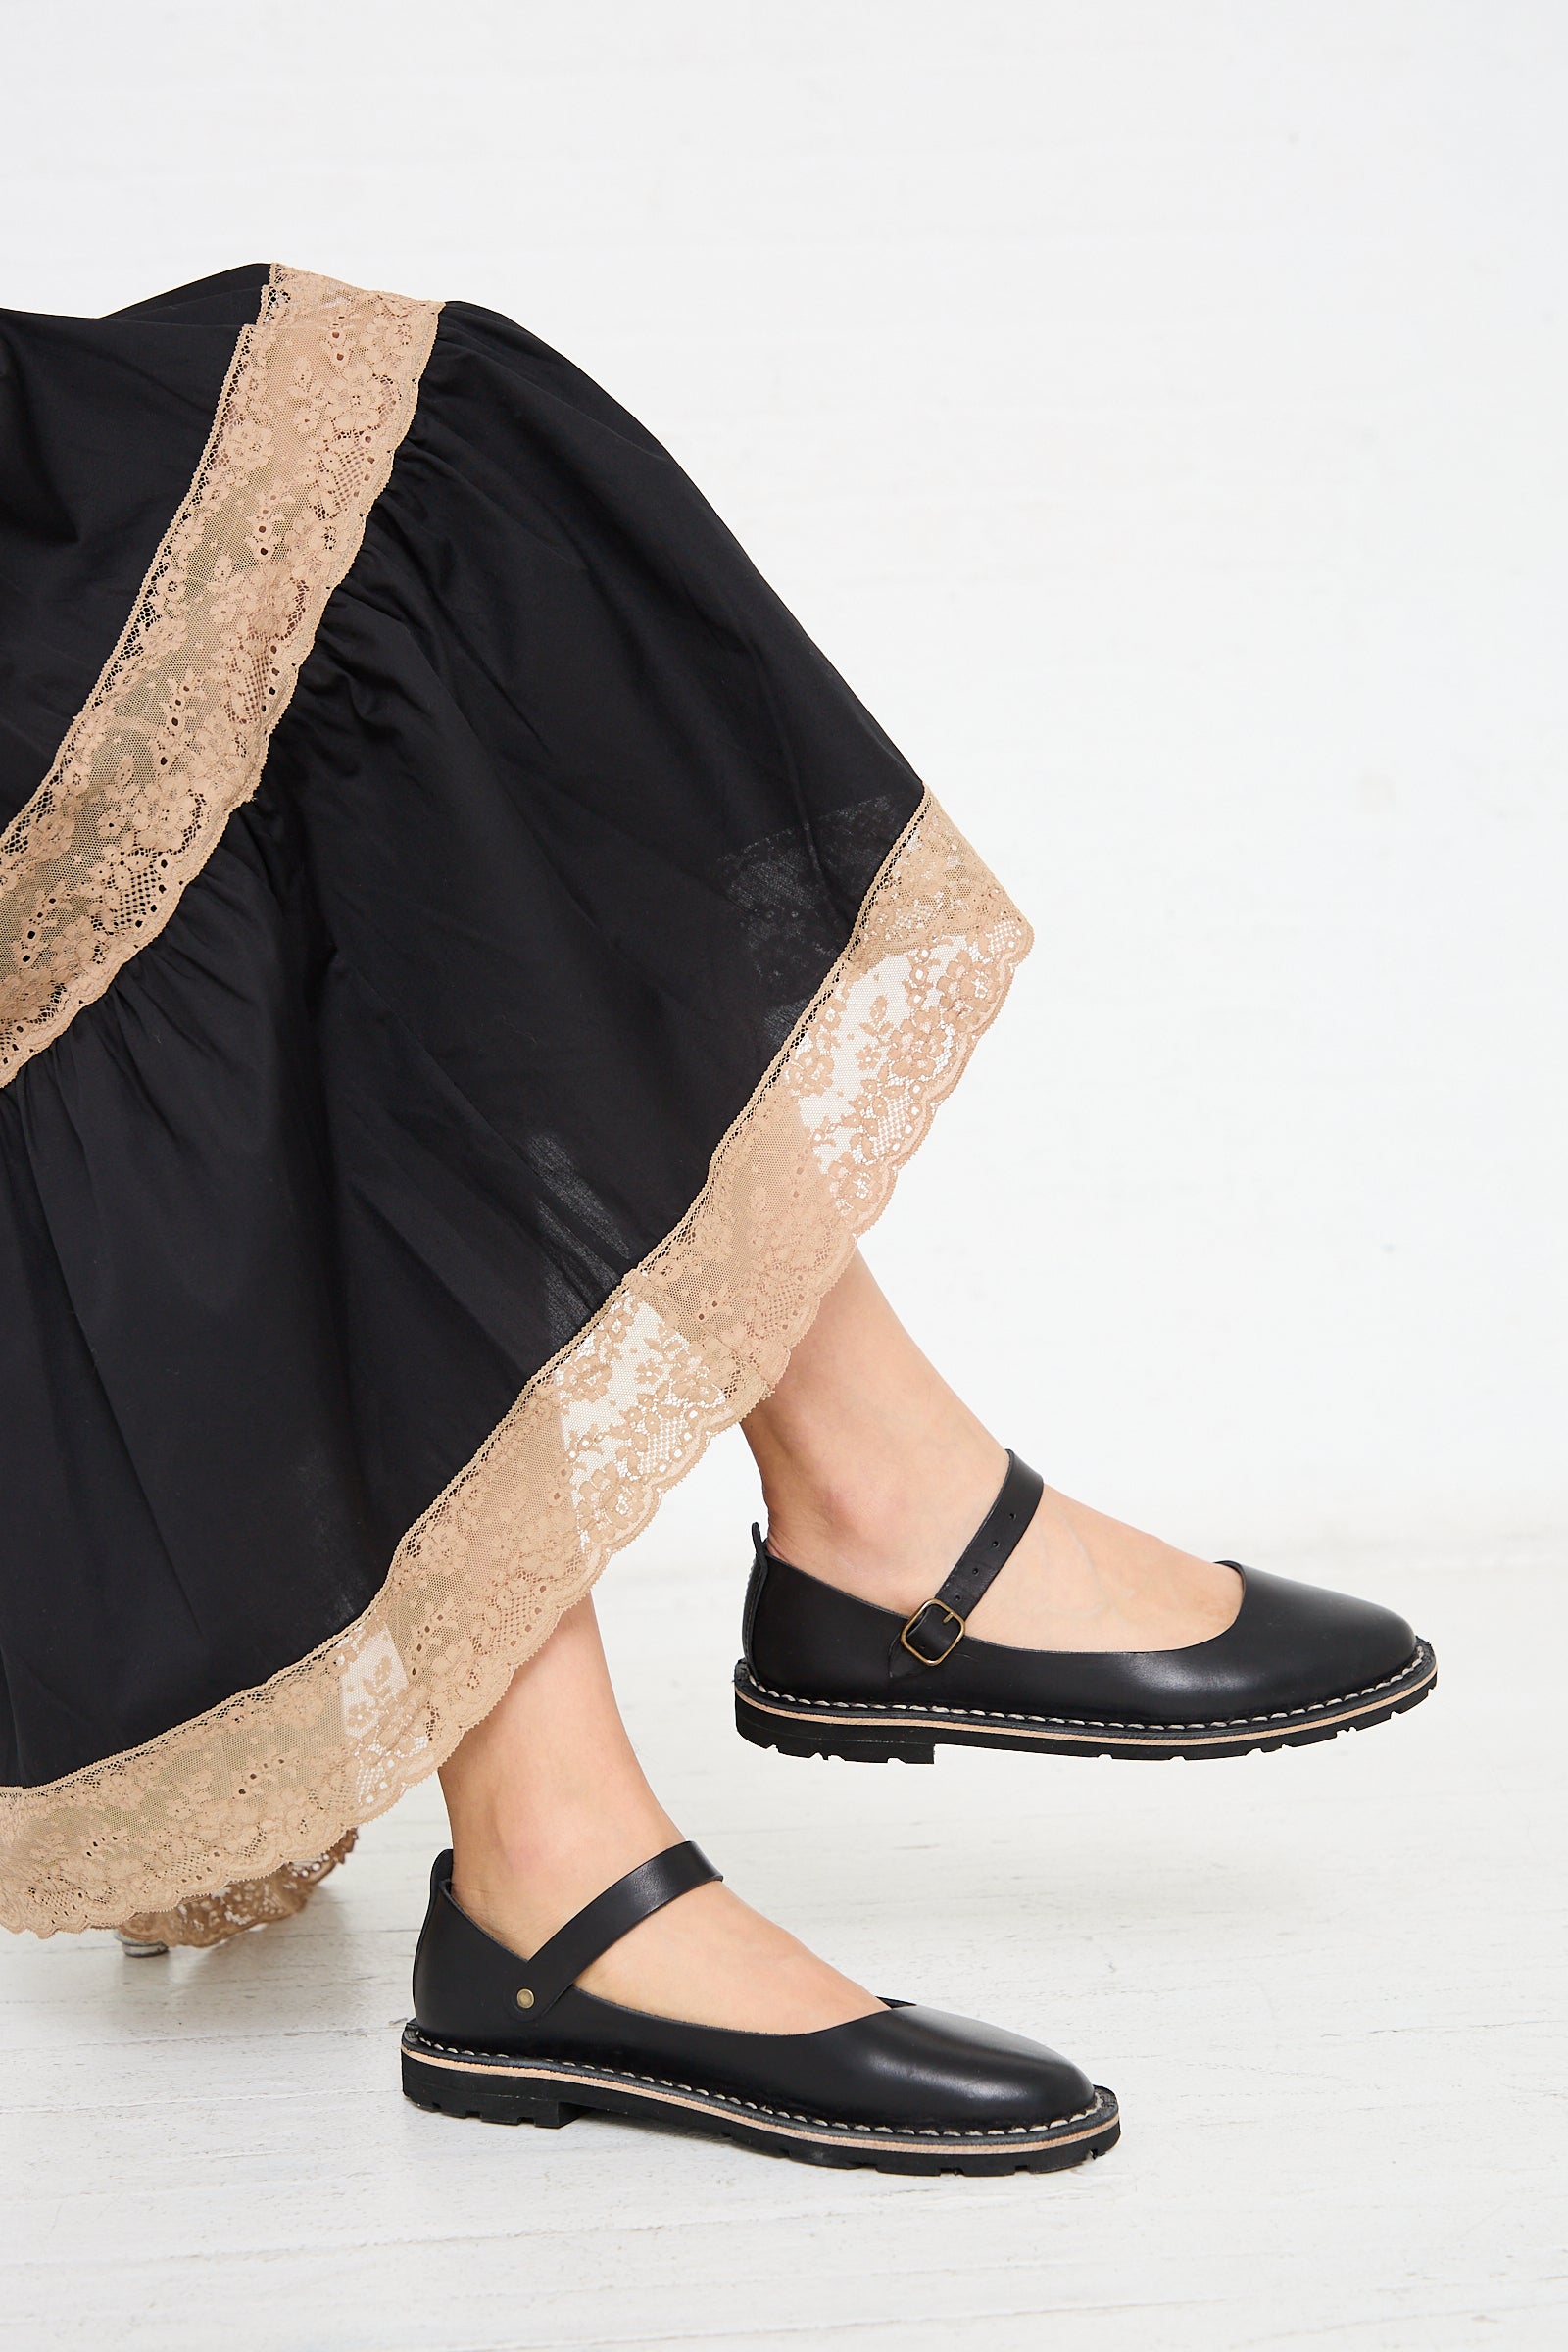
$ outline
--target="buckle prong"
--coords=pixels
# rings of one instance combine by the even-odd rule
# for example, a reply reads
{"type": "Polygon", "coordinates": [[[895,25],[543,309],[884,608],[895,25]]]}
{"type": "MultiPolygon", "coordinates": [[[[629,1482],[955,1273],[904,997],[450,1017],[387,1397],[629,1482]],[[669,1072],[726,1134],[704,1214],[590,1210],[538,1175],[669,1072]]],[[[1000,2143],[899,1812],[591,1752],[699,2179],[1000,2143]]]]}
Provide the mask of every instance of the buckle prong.
{"type": "Polygon", "coordinates": [[[933,1597],[922,1603],[910,1616],[901,1630],[899,1639],[905,1649],[921,1664],[930,1667],[940,1665],[955,1649],[966,1632],[966,1620],[940,1598],[933,1597]],[[934,1656],[918,1646],[909,1639],[911,1634],[931,1610],[939,1610],[954,1630],[943,1647],[934,1656]]]}

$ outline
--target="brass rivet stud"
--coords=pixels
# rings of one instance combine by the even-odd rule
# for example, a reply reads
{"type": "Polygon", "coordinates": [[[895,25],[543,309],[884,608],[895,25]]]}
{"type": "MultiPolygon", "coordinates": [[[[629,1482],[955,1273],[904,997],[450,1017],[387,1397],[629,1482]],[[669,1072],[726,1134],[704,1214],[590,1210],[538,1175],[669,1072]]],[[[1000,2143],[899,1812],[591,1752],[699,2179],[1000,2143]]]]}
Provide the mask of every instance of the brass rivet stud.
{"type": "Polygon", "coordinates": [[[523,2010],[531,2009],[534,2004],[535,1996],[530,1988],[524,1986],[517,1989],[514,1997],[517,2006],[523,2010]]]}

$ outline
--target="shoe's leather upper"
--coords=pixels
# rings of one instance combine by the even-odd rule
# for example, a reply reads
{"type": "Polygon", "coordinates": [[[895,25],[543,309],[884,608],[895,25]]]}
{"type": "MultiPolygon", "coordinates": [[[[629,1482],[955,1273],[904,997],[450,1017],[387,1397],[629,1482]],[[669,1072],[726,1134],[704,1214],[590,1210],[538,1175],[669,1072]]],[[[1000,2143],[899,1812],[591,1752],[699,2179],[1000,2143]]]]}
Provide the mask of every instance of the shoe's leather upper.
{"type": "Polygon", "coordinates": [[[832,1702],[977,1710],[1132,1724],[1190,1725],[1291,1712],[1355,1694],[1396,1675],[1411,1663],[1419,1644],[1407,1621],[1382,1606],[1230,1562],[1244,1583],[1239,1613],[1229,1629],[1207,1641],[1177,1649],[1134,1652],[1035,1651],[964,1638],[941,1663],[894,1678],[889,1661],[906,1620],[841,1591],[773,1556],[758,1544],[744,1621],[745,1663],[762,1689],[789,1696],[832,1702]]]}
{"type": "Polygon", "coordinates": [[[559,1989],[542,1964],[596,1907],[591,1905],[530,1962],[494,1939],[464,1912],[451,1893],[452,1854],[445,1852],[432,1870],[430,1903],[415,1960],[415,2021],[425,2039],[453,2049],[560,2060],[689,2087],[833,2124],[964,2132],[1038,2128],[1089,2111],[1097,2100],[1094,2086],[1078,2069],[1044,2045],[964,2018],[904,2004],[810,2034],[741,2033],[685,2023],[609,2003],[573,1984],[559,1989]],[[518,1987],[535,1995],[530,2008],[517,2006],[518,1987]]]}

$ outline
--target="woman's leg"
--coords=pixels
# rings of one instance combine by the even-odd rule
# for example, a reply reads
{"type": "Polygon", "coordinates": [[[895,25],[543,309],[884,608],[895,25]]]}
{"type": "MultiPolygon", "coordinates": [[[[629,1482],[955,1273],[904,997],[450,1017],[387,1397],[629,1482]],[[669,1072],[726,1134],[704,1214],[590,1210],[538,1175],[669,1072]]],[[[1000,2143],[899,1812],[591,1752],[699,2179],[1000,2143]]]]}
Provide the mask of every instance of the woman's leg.
{"type": "MultiPolygon", "coordinates": [[[[774,1546],[796,1564],[884,1606],[908,1611],[933,1592],[989,1507],[1005,1470],[1005,1453],[917,1349],[857,1253],[770,1397],[744,1425],[761,1473],[774,1546]]],[[[467,1735],[441,1773],[455,1843],[454,1891],[466,1911],[514,1949],[528,1955],[597,1893],[682,1835],[650,1789],[619,1716],[590,1600],[570,1609],[490,1716],[467,1735]]],[[[1229,1624],[1238,1602],[1236,1577],[1050,1492],[1005,1570],[973,1613],[975,1632],[992,1641],[1054,1648],[1152,1648],[1200,1640],[1229,1624]]],[[[873,2012],[880,2004],[718,1885],[701,1887],[631,1931],[583,1976],[584,1987],[612,2000],[699,2023],[779,2033],[810,2032],[873,2012]]]]}
{"type": "MultiPolygon", "coordinates": [[[[465,1738],[441,1773],[454,1842],[454,1894],[469,1915],[511,1948],[529,1956],[577,1910],[627,1872],[683,1836],[656,1799],[634,1753],[616,1704],[590,1599],[567,1612],[541,1650],[518,1671],[499,1706],[465,1738]]],[[[777,2033],[808,2033],[869,2014],[882,2005],[746,1905],[723,1885],[699,1887],[632,1930],[583,1975],[583,1986],[607,1999],[702,2024],[777,2033]]]]}
{"type": "MultiPolygon", "coordinates": [[[[1006,1469],[1004,1450],[947,1385],[904,1329],[858,1251],[772,1393],[744,1427],[762,1478],[772,1549],[796,1566],[883,1607],[908,1613],[934,1592],[989,1509],[1006,1469]]],[[[985,1641],[1042,1649],[1143,1650],[1182,1646],[1221,1633],[1235,1618],[1242,1589],[1235,1574],[1098,1513],[1050,1490],[1008,1564],[971,1614],[972,1631],[985,1641]]]]}

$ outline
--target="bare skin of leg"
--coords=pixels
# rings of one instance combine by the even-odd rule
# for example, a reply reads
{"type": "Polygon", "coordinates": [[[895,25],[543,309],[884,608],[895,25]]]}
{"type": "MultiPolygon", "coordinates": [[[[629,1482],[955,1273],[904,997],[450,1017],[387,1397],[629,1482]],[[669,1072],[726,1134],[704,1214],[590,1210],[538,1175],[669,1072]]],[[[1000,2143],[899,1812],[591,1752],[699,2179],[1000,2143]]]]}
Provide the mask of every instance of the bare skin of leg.
{"type": "MultiPolygon", "coordinates": [[[[619,1715],[590,1599],[567,1611],[542,1649],[518,1671],[499,1706],[466,1737],[440,1773],[455,1843],[454,1893],[465,1910],[498,1939],[527,1958],[587,1902],[637,1865],[681,1839],[682,1833],[660,1805],[640,1767],[619,1715]]],[[[583,1989],[628,2007],[733,2030],[793,2034],[818,2031],[876,2011],[884,2005],[756,1912],[721,1883],[694,1888],[634,1929],[583,1973],[583,1989]]]]}
{"type": "MultiPolygon", "coordinates": [[[[744,1424],[762,1478],[774,1548],[803,1568],[881,1605],[906,1613],[934,1592],[995,1499],[1006,1455],[913,1345],[858,1253],[792,1359],[777,1390],[744,1424]]],[[[681,1836],[649,1788],[620,1720],[591,1606],[586,1599],[568,1612],[491,1715],[466,1736],[441,1773],[453,1832],[456,1895],[470,1917],[526,1957],[591,1898],[681,1836]]],[[[1208,1638],[1232,1622],[1240,1595],[1235,1576],[1049,1491],[1025,1538],[970,1620],[980,1638],[1033,1648],[1169,1648],[1208,1638]]],[[[737,2031],[815,2032],[873,2012],[882,2005],[717,1884],[695,1889],[640,1925],[583,1974],[585,1989],[636,2008],[737,2031]]]]}
{"type": "MultiPolygon", "coordinates": [[[[1005,1451],[944,1381],[907,1335],[858,1252],[794,1354],[778,1387],[743,1425],[762,1478],[772,1549],[797,1567],[883,1607],[906,1614],[934,1593],[990,1508],[1005,1472],[1005,1451]]],[[[1004,1644],[1054,1650],[1151,1650],[1186,1646],[1225,1631],[1240,1607],[1241,1582],[1231,1570],[1189,1554],[1048,1489],[1028,1532],[968,1621],[976,1638],[1004,1644]]]]}

